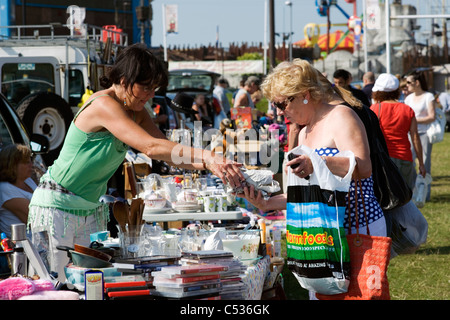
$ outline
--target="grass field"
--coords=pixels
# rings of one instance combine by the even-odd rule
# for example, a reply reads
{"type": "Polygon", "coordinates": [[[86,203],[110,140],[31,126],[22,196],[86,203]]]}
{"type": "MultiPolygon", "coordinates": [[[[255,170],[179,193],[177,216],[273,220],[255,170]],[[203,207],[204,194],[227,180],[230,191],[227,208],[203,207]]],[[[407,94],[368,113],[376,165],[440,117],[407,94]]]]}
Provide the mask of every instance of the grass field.
{"type": "MultiPolygon", "coordinates": [[[[390,261],[388,272],[391,300],[446,300],[450,299],[450,222],[450,133],[446,132],[443,142],[433,145],[432,158],[432,167],[431,172],[433,179],[431,190],[431,198],[421,210],[429,225],[427,242],[418,249],[414,254],[397,256],[390,261]]],[[[308,292],[300,287],[294,277],[285,267],[282,271],[285,285],[285,292],[288,299],[297,300],[308,299],[308,292]]]]}

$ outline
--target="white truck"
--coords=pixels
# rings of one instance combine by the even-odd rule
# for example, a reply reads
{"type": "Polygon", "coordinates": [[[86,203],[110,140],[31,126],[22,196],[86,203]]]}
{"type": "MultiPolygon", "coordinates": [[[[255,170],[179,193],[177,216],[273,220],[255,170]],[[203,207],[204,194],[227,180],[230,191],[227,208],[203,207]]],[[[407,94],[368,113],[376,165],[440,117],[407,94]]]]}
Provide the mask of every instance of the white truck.
{"type": "Polygon", "coordinates": [[[51,165],[58,155],[62,146],[67,131],[75,113],[79,110],[79,105],[88,88],[94,91],[101,89],[98,78],[106,72],[120,49],[128,45],[128,36],[113,26],[98,27],[86,24],[73,25],[50,24],[44,25],[0,26],[8,29],[7,36],[0,36],[0,84],[2,92],[16,110],[25,126],[30,133],[38,133],[48,137],[50,144],[50,152],[44,156],[44,160],[47,165],[51,165]]]}

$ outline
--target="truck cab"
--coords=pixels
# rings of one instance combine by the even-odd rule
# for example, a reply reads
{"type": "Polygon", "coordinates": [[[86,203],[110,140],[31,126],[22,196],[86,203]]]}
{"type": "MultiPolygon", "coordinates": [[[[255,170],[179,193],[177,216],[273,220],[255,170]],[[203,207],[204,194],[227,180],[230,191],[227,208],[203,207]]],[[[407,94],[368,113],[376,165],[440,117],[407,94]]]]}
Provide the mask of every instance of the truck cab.
{"type": "Polygon", "coordinates": [[[0,83],[1,91],[16,111],[29,132],[41,134],[47,137],[50,143],[50,151],[44,155],[44,160],[47,165],[51,165],[58,155],[62,147],[66,133],[74,116],[78,112],[84,93],[100,90],[99,79],[113,62],[119,50],[128,44],[127,35],[119,31],[88,25],[82,25],[83,32],[74,33],[71,25],[60,25],[58,35],[54,24],[34,26],[12,26],[0,28],[9,28],[10,37],[0,38],[0,83]],[[33,36],[25,36],[21,35],[22,28],[34,28],[33,36]]]}

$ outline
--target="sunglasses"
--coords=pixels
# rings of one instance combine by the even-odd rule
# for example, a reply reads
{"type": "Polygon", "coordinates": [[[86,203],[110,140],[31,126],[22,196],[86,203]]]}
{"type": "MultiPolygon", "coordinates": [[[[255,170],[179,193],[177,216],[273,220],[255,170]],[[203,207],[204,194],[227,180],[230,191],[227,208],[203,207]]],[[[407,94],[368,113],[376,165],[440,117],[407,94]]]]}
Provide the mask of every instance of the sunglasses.
{"type": "Polygon", "coordinates": [[[289,97],[283,101],[281,102],[272,102],[272,106],[277,108],[281,110],[282,111],[284,111],[289,103],[293,101],[296,97],[294,96],[290,96],[292,97],[289,97]]]}

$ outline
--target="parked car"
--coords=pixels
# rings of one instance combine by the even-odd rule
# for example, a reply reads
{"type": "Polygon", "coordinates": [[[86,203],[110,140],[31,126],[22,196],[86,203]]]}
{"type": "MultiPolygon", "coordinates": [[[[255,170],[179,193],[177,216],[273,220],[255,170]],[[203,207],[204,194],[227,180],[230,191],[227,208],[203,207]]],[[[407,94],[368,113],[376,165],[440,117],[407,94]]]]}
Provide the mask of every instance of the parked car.
{"type": "Polygon", "coordinates": [[[39,134],[29,134],[24,125],[17,114],[3,94],[0,93],[0,151],[1,148],[10,144],[23,144],[28,146],[31,148],[33,155],[37,155],[34,158],[35,176],[33,177],[37,182],[40,177],[47,169],[41,155],[46,154],[49,150],[49,141],[47,137],[39,134]]]}
{"type": "MultiPolygon", "coordinates": [[[[213,103],[213,92],[216,81],[220,76],[220,74],[206,70],[188,69],[178,69],[176,70],[169,71],[169,83],[166,92],[166,96],[171,100],[175,97],[178,92],[183,92],[189,94],[194,98],[198,94],[205,94],[206,102],[210,107],[208,111],[208,116],[213,120],[215,113],[213,103]]],[[[186,125],[190,128],[190,121],[189,117],[186,121],[186,125]]]]}

